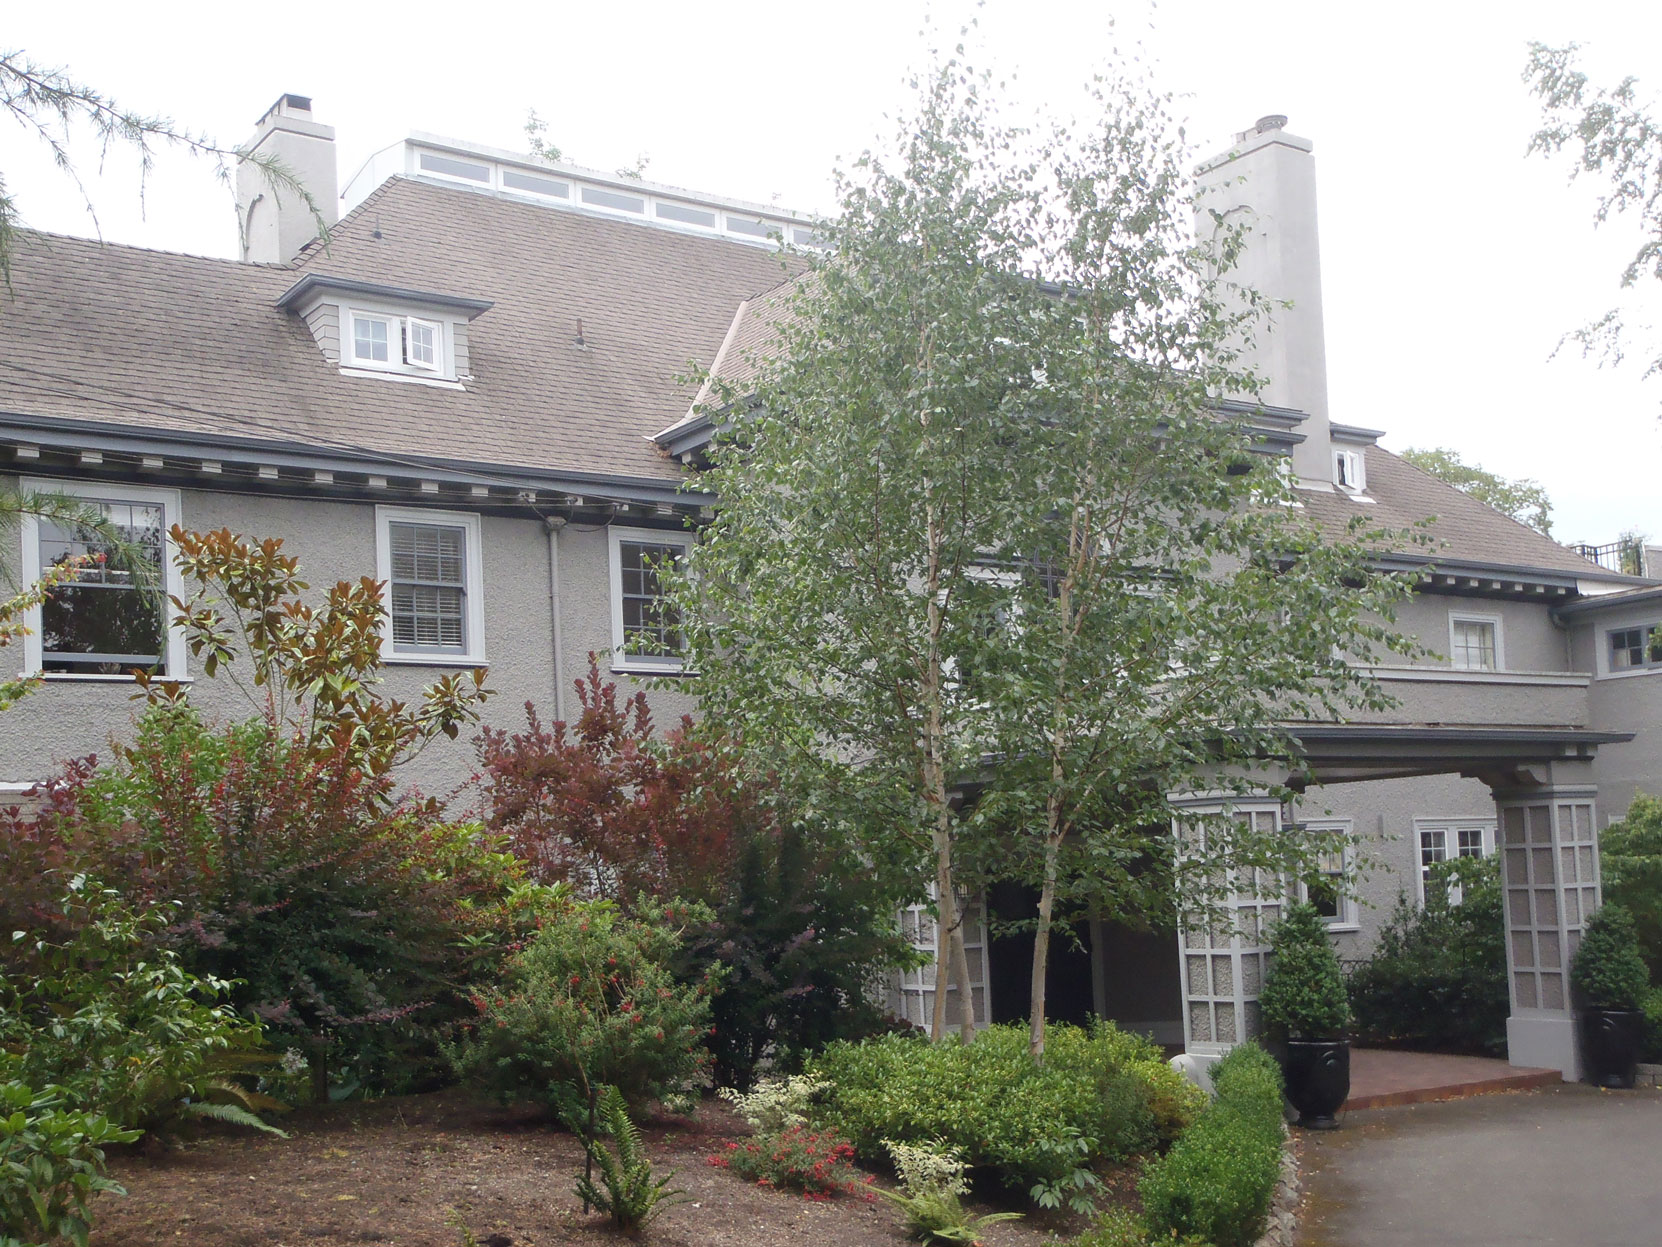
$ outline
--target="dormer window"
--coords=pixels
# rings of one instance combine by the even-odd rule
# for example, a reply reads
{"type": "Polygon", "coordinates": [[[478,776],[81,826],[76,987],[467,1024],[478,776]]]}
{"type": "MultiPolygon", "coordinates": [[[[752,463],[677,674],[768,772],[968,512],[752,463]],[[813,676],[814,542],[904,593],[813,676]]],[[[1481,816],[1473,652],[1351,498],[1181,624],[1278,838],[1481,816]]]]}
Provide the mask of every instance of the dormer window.
{"type": "Polygon", "coordinates": [[[1364,458],[1360,451],[1345,449],[1335,450],[1335,481],[1340,489],[1353,493],[1360,493],[1365,489],[1366,483],[1364,458]]]}
{"type": "Polygon", "coordinates": [[[370,375],[454,388],[468,382],[469,323],[492,306],[489,302],[441,293],[370,284],[344,278],[312,274],[301,279],[278,302],[278,306],[303,318],[326,359],[339,365],[343,375],[370,375]]]}

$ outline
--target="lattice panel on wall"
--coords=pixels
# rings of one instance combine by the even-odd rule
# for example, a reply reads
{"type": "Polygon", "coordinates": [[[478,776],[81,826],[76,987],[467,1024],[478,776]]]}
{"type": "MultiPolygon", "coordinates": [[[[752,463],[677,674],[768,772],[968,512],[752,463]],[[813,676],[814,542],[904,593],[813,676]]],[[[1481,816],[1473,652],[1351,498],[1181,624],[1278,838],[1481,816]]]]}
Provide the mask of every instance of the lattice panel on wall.
{"type": "MultiPolygon", "coordinates": [[[[1263,933],[1281,918],[1280,881],[1255,870],[1249,878],[1238,879],[1235,893],[1212,924],[1186,922],[1180,929],[1186,1031],[1189,1049],[1226,1048],[1263,1032],[1258,1000],[1268,955],[1263,933]]],[[[1280,824],[1279,807],[1244,811],[1236,816],[1261,834],[1272,834],[1280,824]]]]}
{"type": "Polygon", "coordinates": [[[1600,904],[1592,798],[1562,798],[1544,794],[1542,799],[1501,804],[1501,837],[1513,1009],[1568,1013],[1571,1006],[1567,972],[1586,921],[1600,904]]]}

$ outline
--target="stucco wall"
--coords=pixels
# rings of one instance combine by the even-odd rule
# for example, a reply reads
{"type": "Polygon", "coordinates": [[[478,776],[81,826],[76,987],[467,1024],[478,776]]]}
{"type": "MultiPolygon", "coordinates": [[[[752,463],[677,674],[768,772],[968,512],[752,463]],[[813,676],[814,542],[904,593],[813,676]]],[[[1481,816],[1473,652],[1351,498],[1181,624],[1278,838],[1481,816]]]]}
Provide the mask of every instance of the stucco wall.
{"type": "MultiPolygon", "coordinates": [[[[1565,631],[1553,622],[1547,602],[1512,601],[1429,593],[1416,595],[1398,608],[1396,626],[1432,651],[1432,655],[1417,661],[1416,665],[1448,665],[1451,614],[1499,617],[1504,670],[1524,672],[1559,672],[1571,670],[1565,631]]],[[[1396,664],[1405,661],[1394,654],[1384,661],[1396,664]]]]}
{"type": "MultiPolygon", "coordinates": [[[[548,541],[540,520],[485,516],[482,523],[485,646],[494,698],[483,710],[486,723],[516,728],[524,723],[524,702],[533,701],[545,722],[555,717],[548,541]]],[[[289,499],[185,488],[181,493],[181,523],[197,531],[225,527],[251,537],[281,536],[286,552],[299,556],[302,576],[318,595],[327,583],[376,573],[374,504],[289,499]]],[[[0,719],[0,781],[28,781],[50,775],[65,759],[107,750],[110,737],[128,737],[136,710],[130,682],[51,681],[0,719]]],[[[602,673],[631,691],[639,685],[604,661],[612,636],[607,532],[567,528],[560,538],[561,606],[567,715],[579,709],[571,684],[586,671],[589,650],[602,653],[602,673]]],[[[438,739],[400,773],[404,782],[432,795],[448,795],[474,768],[471,732],[455,742],[438,739]]],[[[227,678],[206,679],[194,669],[191,700],[209,716],[234,719],[250,712],[249,704],[227,678]]],[[[385,693],[404,700],[415,699],[426,684],[452,668],[400,663],[386,667],[385,693]]],[[[666,728],[691,707],[690,699],[672,692],[650,694],[656,722],[666,728]]],[[[6,660],[18,663],[22,651],[15,645],[6,660]]]]}
{"type": "MultiPolygon", "coordinates": [[[[1593,679],[1588,690],[1592,724],[1601,729],[1637,733],[1633,742],[1602,745],[1594,762],[1600,788],[1598,813],[1601,825],[1624,815],[1636,792],[1662,794],[1662,668],[1593,679]]],[[[1596,673],[1608,660],[1600,661],[1608,642],[1605,634],[1612,629],[1656,623],[1662,616],[1662,606],[1605,613],[1576,621],[1571,633],[1572,654],[1579,668],[1596,673]]]]}
{"type": "Polygon", "coordinates": [[[1454,775],[1435,776],[1327,786],[1309,789],[1295,811],[1300,820],[1348,819],[1358,842],[1359,873],[1356,888],[1356,929],[1335,931],[1335,944],[1341,959],[1366,957],[1401,892],[1413,898],[1417,895],[1418,843],[1414,819],[1495,818],[1495,804],[1486,784],[1454,775]]]}

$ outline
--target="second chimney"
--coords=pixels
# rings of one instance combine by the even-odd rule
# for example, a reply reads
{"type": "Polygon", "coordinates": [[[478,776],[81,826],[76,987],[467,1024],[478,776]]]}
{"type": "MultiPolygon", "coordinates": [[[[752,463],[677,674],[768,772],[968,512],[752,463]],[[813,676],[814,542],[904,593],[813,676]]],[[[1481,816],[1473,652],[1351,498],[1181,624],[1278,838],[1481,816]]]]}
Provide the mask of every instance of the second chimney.
{"type": "MultiPolygon", "coordinates": [[[[273,158],[311,194],[324,226],[332,226],[338,218],[338,186],[333,128],[313,121],[310,98],[289,93],[281,96],[258,122],[254,134],[241,150],[273,158]]],[[[264,170],[245,160],[237,168],[237,203],[243,260],[262,262],[287,262],[320,233],[317,216],[293,191],[277,188],[264,170]]]]}

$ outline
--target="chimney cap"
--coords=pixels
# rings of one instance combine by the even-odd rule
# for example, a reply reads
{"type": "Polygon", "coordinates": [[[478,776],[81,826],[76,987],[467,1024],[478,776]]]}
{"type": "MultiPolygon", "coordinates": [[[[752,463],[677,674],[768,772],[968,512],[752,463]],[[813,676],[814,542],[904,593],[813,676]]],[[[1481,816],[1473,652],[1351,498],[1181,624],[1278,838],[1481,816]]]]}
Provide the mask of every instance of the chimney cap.
{"type": "Polygon", "coordinates": [[[291,93],[285,93],[278,98],[255,125],[259,125],[275,116],[298,116],[310,119],[312,112],[312,97],[291,93]]]}
{"type": "Polygon", "coordinates": [[[1287,124],[1288,116],[1279,114],[1269,114],[1258,119],[1254,127],[1255,133],[1264,134],[1283,129],[1287,124]]]}

